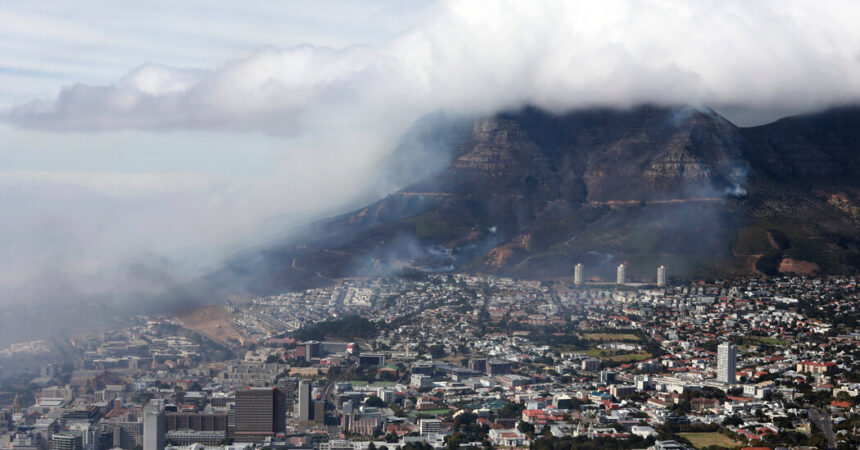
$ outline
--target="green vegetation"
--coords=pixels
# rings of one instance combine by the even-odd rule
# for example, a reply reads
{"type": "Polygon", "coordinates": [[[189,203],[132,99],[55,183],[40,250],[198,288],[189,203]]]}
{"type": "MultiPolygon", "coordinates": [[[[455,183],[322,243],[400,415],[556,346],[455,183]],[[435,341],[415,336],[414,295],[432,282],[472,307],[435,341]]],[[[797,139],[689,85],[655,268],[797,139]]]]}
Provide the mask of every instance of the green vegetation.
{"type": "Polygon", "coordinates": [[[587,355],[607,361],[625,362],[630,361],[640,361],[648,359],[652,357],[652,354],[644,351],[636,352],[628,352],[615,350],[592,348],[581,352],[587,355]]]}
{"type": "Polygon", "coordinates": [[[628,333],[584,333],[583,337],[588,340],[605,341],[639,341],[640,337],[634,334],[628,333]]]}
{"type": "Polygon", "coordinates": [[[408,219],[405,221],[414,225],[416,236],[420,238],[431,238],[458,235],[467,230],[467,227],[450,225],[444,222],[440,219],[438,211],[432,210],[408,219]]]}
{"type": "Polygon", "coordinates": [[[423,415],[433,416],[440,415],[446,415],[450,413],[452,411],[449,409],[436,409],[432,410],[421,410],[419,413],[423,415]]]}
{"type": "Polygon", "coordinates": [[[744,345],[763,345],[780,346],[784,346],[790,344],[791,342],[787,340],[766,337],[756,336],[747,336],[742,339],[744,345]]]}
{"type": "Polygon", "coordinates": [[[350,339],[363,339],[375,336],[379,330],[379,326],[374,322],[362,317],[356,315],[336,320],[320,322],[298,330],[293,334],[297,339],[304,340],[321,340],[329,338],[350,339]]]}

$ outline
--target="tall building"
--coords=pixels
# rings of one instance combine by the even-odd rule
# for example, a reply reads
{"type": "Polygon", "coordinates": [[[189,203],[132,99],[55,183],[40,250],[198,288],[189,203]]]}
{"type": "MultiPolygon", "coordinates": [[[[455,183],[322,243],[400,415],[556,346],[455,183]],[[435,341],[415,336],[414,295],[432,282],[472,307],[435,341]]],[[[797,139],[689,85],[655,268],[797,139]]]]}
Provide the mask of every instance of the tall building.
{"type": "Polygon", "coordinates": [[[163,401],[154,399],[144,408],[143,435],[143,450],[164,450],[165,446],[165,435],[167,431],[166,422],[165,409],[163,401]]]}
{"type": "Polygon", "coordinates": [[[81,433],[68,431],[58,433],[51,435],[51,450],[83,450],[83,437],[81,433]]]}
{"type": "Polygon", "coordinates": [[[617,270],[617,274],[616,283],[620,285],[622,285],[626,284],[627,280],[627,275],[626,271],[627,267],[626,264],[623,263],[618,266],[617,270]]]}
{"type": "Polygon", "coordinates": [[[665,286],[666,284],[666,268],[663,264],[658,268],[657,273],[657,286],[665,286]]]}
{"type": "Polygon", "coordinates": [[[574,273],[574,284],[577,285],[581,285],[583,282],[583,268],[584,268],[583,264],[579,263],[578,262],[575,266],[574,273]]]}
{"type": "Polygon", "coordinates": [[[279,417],[283,411],[281,396],[277,388],[265,387],[246,387],[236,391],[235,406],[235,426],[234,437],[237,442],[258,442],[268,437],[272,437],[278,432],[283,430],[282,422],[286,421],[284,417],[279,417]]]}
{"type": "Polygon", "coordinates": [[[718,381],[727,384],[734,384],[736,381],[736,357],[737,347],[731,343],[725,342],[718,346],[717,359],[718,361],[717,376],[718,381]]]}
{"type": "Polygon", "coordinates": [[[313,411],[310,382],[307,380],[302,380],[299,382],[298,393],[298,400],[297,404],[298,410],[298,419],[303,422],[310,422],[313,418],[313,411]]]}
{"type": "Polygon", "coordinates": [[[325,400],[316,400],[314,403],[314,408],[313,419],[315,423],[320,424],[325,424],[325,400]]]}

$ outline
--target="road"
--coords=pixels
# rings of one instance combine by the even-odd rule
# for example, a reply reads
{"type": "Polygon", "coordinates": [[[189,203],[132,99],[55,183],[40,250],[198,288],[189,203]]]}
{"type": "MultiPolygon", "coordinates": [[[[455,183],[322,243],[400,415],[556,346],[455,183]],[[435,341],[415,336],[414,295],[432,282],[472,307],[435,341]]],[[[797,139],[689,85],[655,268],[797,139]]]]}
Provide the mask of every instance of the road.
{"type": "Polygon", "coordinates": [[[829,442],[829,448],[836,448],[836,440],[831,419],[827,413],[816,407],[808,406],[807,408],[807,412],[811,421],[812,421],[820,428],[827,438],[829,442]]]}

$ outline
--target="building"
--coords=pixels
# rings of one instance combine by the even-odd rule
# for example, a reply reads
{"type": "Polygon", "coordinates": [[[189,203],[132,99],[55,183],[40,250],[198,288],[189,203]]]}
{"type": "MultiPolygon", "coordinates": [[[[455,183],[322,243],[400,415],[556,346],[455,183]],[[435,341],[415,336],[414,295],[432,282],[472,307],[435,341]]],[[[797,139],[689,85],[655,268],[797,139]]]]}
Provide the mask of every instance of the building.
{"type": "Polygon", "coordinates": [[[197,413],[175,412],[166,412],[166,428],[168,432],[181,430],[202,431],[226,431],[228,424],[228,413],[197,413]]]}
{"type": "Polygon", "coordinates": [[[164,450],[165,446],[165,435],[167,431],[165,410],[164,403],[159,400],[153,400],[145,407],[143,412],[144,420],[143,450],[164,450]]]}
{"type": "Polygon", "coordinates": [[[627,268],[626,264],[623,263],[618,266],[617,271],[616,284],[621,285],[622,285],[626,284],[627,280],[627,268]]]}
{"type": "Polygon", "coordinates": [[[367,353],[359,356],[359,362],[358,360],[360,366],[377,366],[385,364],[385,358],[384,354],[378,353],[367,353]]]}
{"type": "Polygon", "coordinates": [[[594,372],[599,370],[601,365],[601,361],[596,358],[588,358],[581,361],[581,370],[586,371],[594,372]]]}
{"type": "Polygon", "coordinates": [[[717,373],[717,380],[726,384],[734,384],[736,381],[736,357],[737,347],[731,343],[725,342],[718,346],[718,351],[717,360],[718,364],[717,373]]]}
{"type": "Polygon", "coordinates": [[[320,424],[324,424],[325,414],[325,400],[318,400],[314,402],[314,408],[313,419],[315,423],[320,424]]]}
{"type": "Polygon", "coordinates": [[[487,375],[494,376],[511,372],[511,363],[507,361],[499,360],[491,360],[487,362],[486,369],[487,375]]]}
{"type": "Polygon", "coordinates": [[[434,373],[434,364],[431,362],[424,361],[420,361],[412,364],[410,368],[410,374],[414,375],[418,374],[432,376],[434,373]]]}
{"type": "Polygon", "coordinates": [[[608,385],[614,384],[616,381],[616,372],[609,370],[604,370],[599,373],[599,377],[600,383],[608,385]]]}
{"type": "Polygon", "coordinates": [[[579,263],[578,262],[575,266],[574,271],[574,284],[577,285],[581,285],[583,282],[583,268],[584,268],[583,264],[579,263]]]}
{"type": "Polygon", "coordinates": [[[442,421],[438,419],[419,419],[419,425],[420,435],[424,436],[441,432],[443,429],[442,421]]]}
{"type": "Polygon", "coordinates": [[[226,438],[226,431],[204,431],[180,430],[168,431],[166,436],[174,446],[180,446],[197,444],[201,444],[207,446],[219,446],[226,438]]]}
{"type": "Polygon", "coordinates": [[[469,370],[480,373],[485,373],[487,365],[487,360],[484,358],[473,358],[469,360],[468,366],[469,370]]]}
{"type": "Polygon", "coordinates": [[[615,384],[609,387],[609,394],[618,399],[620,399],[628,396],[633,395],[637,392],[636,386],[628,385],[621,385],[615,384]]]}
{"type": "Polygon", "coordinates": [[[4,433],[8,433],[12,428],[12,416],[10,410],[0,410],[0,434],[4,433]]]}
{"type": "Polygon", "coordinates": [[[832,362],[828,362],[820,363],[809,361],[802,361],[797,364],[796,371],[801,373],[824,374],[829,374],[834,372],[836,368],[836,364],[832,362]]]}
{"type": "Polygon", "coordinates": [[[81,433],[65,431],[67,432],[54,433],[51,437],[51,450],[83,450],[83,437],[81,433]]]}
{"type": "Polygon", "coordinates": [[[657,273],[657,286],[665,286],[666,284],[666,268],[663,264],[658,268],[657,273]]]}
{"type": "Polygon", "coordinates": [[[235,406],[235,426],[234,437],[237,442],[259,442],[268,437],[273,437],[279,432],[283,432],[285,427],[285,415],[281,415],[284,411],[282,397],[277,388],[265,387],[246,387],[236,391],[235,406]]]}
{"type": "Polygon", "coordinates": [[[143,440],[143,423],[136,421],[122,421],[114,424],[113,429],[113,439],[112,446],[126,449],[133,448],[139,445],[142,446],[143,440]]]}
{"type": "Polygon", "coordinates": [[[310,382],[306,380],[302,380],[299,382],[298,393],[298,399],[297,403],[298,413],[298,419],[303,422],[308,422],[313,420],[313,410],[311,404],[312,403],[310,382]]]}

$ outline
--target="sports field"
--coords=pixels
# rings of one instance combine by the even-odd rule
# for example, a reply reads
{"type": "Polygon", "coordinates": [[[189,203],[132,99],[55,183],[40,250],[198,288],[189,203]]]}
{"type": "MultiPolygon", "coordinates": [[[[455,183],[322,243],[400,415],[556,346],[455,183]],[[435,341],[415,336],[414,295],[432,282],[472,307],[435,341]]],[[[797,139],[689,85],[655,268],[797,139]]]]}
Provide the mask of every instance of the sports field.
{"type": "Polygon", "coordinates": [[[698,449],[714,445],[729,448],[733,448],[742,445],[741,443],[730,438],[720,433],[714,432],[706,432],[704,433],[679,433],[680,436],[688,440],[698,449]]]}

